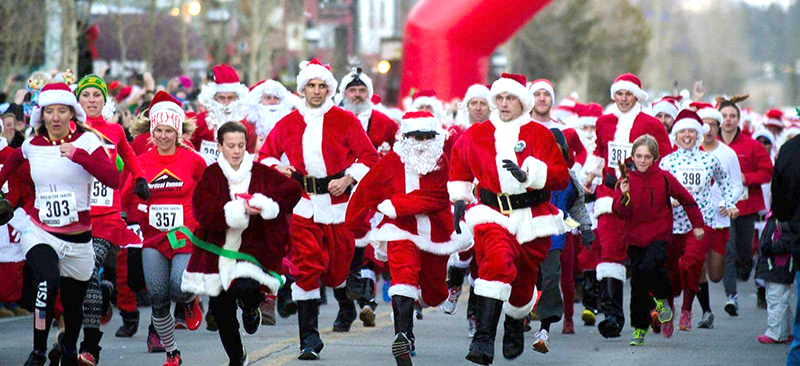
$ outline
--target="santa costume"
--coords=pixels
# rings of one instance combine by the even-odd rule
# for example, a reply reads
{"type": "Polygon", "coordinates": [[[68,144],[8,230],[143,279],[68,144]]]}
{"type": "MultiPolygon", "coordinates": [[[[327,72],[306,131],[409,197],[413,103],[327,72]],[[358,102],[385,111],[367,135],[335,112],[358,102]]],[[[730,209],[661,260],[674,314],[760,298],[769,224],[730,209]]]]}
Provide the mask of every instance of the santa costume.
{"type": "Polygon", "coordinates": [[[470,246],[466,233],[456,235],[446,186],[448,178],[448,164],[443,152],[444,135],[439,122],[430,112],[410,112],[403,116],[401,127],[404,138],[396,143],[393,150],[380,160],[362,180],[352,198],[348,208],[347,219],[349,225],[358,225],[375,210],[383,214],[383,219],[369,234],[369,239],[379,257],[387,258],[392,281],[389,291],[392,301],[396,336],[392,349],[398,364],[410,364],[411,345],[414,340],[413,331],[413,303],[418,300],[433,307],[441,303],[449,296],[445,280],[448,255],[470,246]]]}
{"type": "Polygon", "coordinates": [[[256,135],[256,129],[251,123],[245,123],[247,97],[249,90],[240,80],[236,70],[224,63],[213,67],[214,80],[202,86],[198,99],[206,111],[197,115],[197,127],[191,138],[191,143],[204,158],[209,165],[216,161],[219,154],[216,138],[216,131],[224,123],[230,121],[241,121],[247,128],[248,134],[247,152],[254,153],[257,140],[256,135]],[[232,92],[237,94],[238,98],[228,105],[221,104],[215,99],[216,93],[232,92]]]}
{"type": "Polygon", "coordinates": [[[601,283],[600,310],[607,318],[598,324],[601,334],[607,337],[618,337],[624,323],[624,316],[622,308],[622,288],[626,272],[622,263],[627,257],[626,245],[621,241],[621,233],[625,224],[616,214],[612,213],[612,193],[618,174],[618,162],[624,161],[631,156],[632,142],[641,135],[649,134],[655,138],[659,147],[659,155],[663,156],[672,151],[671,143],[664,127],[659,120],[643,112],[640,103],[644,102],[648,96],[644,91],[640,80],[634,74],[626,73],[617,77],[609,90],[612,100],[616,91],[627,91],[633,94],[637,101],[629,111],[621,112],[615,103],[611,108],[611,113],[602,116],[596,121],[597,147],[587,161],[585,168],[591,178],[598,177],[602,179],[595,192],[597,197],[594,207],[594,214],[598,220],[598,236],[601,252],[601,258],[596,270],[598,279],[601,283]]]}
{"type": "Polygon", "coordinates": [[[246,121],[255,127],[256,134],[258,139],[256,144],[258,149],[279,120],[292,111],[292,106],[287,97],[289,93],[285,86],[274,80],[270,79],[260,81],[249,88],[249,92],[245,100],[245,111],[246,121]],[[261,100],[266,96],[270,96],[279,100],[278,104],[265,105],[261,100]]]}
{"type": "Polygon", "coordinates": [[[317,329],[320,292],[320,283],[343,292],[354,250],[354,236],[344,223],[351,187],[337,197],[329,193],[329,183],[337,179],[349,177],[358,182],[378,160],[378,155],[359,121],[353,114],[333,105],[330,95],[331,91],[336,89],[337,82],[329,68],[315,59],[303,66],[297,77],[298,92],[303,93],[307,83],[312,80],[322,81],[327,85],[329,94],[320,107],[312,108],[307,102],[278,122],[267,138],[259,153],[259,162],[269,166],[281,166],[280,158],[284,153],[293,169],[292,178],[300,182],[304,189],[302,198],[294,209],[290,233],[293,250],[290,260],[298,267],[297,282],[292,285],[292,298],[297,304],[301,346],[301,359],[318,359],[323,345],[317,329]]]}
{"type": "Polygon", "coordinates": [[[506,315],[503,353],[506,358],[516,358],[524,348],[523,321],[536,302],[535,287],[539,264],[543,261],[550,247],[550,236],[567,232],[561,212],[550,203],[550,191],[565,189],[570,179],[564,159],[553,135],[547,128],[531,120],[529,113],[533,106],[533,97],[525,87],[525,76],[504,74],[492,86],[490,96],[491,103],[501,92],[517,96],[522,106],[521,114],[510,121],[503,121],[498,110],[491,112],[489,120],[474,125],[462,135],[453,149],[448,188],[450,198],[454,203],[456,216],[462,216],[464,204],[469,204],[464,217],[474,237],[476,257],[479,269],[478,277],[475,281],[475,292],[477,299],[477,328],[467,359],[477,363],[491,363],[494,355],[494,340],[501,310],[505,308],[506,315]],[[474,180],[478,180],[477,187],[472,189],[474,180]],[[478,193],[477,202],[472,192],[478,193]]]}

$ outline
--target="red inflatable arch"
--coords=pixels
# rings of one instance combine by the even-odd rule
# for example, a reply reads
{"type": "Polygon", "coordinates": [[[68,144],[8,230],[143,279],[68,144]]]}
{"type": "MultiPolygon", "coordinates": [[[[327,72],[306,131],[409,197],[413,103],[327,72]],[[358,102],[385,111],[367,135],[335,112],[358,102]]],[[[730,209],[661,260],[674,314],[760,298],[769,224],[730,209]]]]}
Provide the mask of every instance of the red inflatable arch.
{"type": "Polygon", "coordinates": [[[468,87],[476,82],[484,82],[488,72],[490,57],[496,48],[506,41],[551,0],[421,0],[412,10],[408,17],[403,40],[403,70],[400,94],[401,98],[408,95],[411,88],[435,89],[442,100],[462,97],[468,87]]]}

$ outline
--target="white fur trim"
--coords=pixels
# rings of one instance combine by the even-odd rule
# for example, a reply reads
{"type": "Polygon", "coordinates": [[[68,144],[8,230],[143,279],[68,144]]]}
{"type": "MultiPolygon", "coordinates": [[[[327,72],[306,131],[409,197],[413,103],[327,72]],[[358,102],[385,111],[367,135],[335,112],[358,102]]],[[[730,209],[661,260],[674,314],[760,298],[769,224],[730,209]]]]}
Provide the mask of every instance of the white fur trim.
{"type": "Polygon", "coordinates": [[[574,121],[575,125],[579,127],[590,126],[596,126],[596,123],[597,117],[585,116],[583,117],[578,117],[574,119],[574,121]]]}
{"type": "Polygon", "coordinates": [[[349,175],[358,182],[362,180],[365,175],[369,172],[369,167],[361,163],[356,162],[346,169],[345,170],[345,174],[349,175]]]}
{"type": "Polygon", "coordinates": [[[370,279],[374,282],[377,282],[376,275],[376,273],[372,270],[366,268],[362,268],[360,271],[360,275],[361,277],[366,279],[370,279]]]}
{"type": "Polygon", "coordinates": [[[621,281],[625,281],[626,274],[626,270],[625,266],[619,263],[607,262],[602,262],[597,265],[596,270],[596,276],[599,281],[605,278],[612,278],[617,279],[621,281]]]}
{"type": "Polygon", "coordinates": [[[518,242],[522,244],[533,240],[539,238],[562,234],[569,231],[564,221],[562,212],[552,215],[545,215],[533,217],[530,208],[526,208],[513,210],[511,214],[507,216],[483,204],[479,204],[468,209],[465,216],[466,221],[470,229],[474,231],[474,227],[481,224],[490,223],[496,224],[507,230],[516,237],[518,242]]]}
{"type": "Polygon", "coordinates": [[[293,213],[304,218],[309,219],[313,218],[314,223],[327,224],[336,224],[344,222],[348,205],[348,202],[336,204],[332,204],[330,194],[318,194],[300,200],[293,210],[293,213]]]}
{"type": "Polygon", "coordinates": [[[530,156],[524,159],[521,169],[527,173],[527,179],[525,185],[533,189],[542,189],[546,183],[548,167],[546,163],[534,157],[530,156]]]}
{"type": "Polygon", "coordinates": [[[709,127],[708,125],[698,123],[695,119],[691,118],[682,118],[674,123],[672,129],[671,135],[676,138],[678,132],[682,130],[689,129],[694,129],[697,133],[697,139],[702,141],[702,135],[708,131],[709,127]]]}
{"type": "Polygon", "coordinates": [[[195,272],[189,272],[185,270],[182,275],[181,286],[181,291],[194,294],[201,295],[216,296],[220,294],[223,289],[219,274],[214,273],[210,274],[195,272]]]}
{"type": "Polygon", "coordinates": [[[556,98],[553,86],[548,82],[543,80],[539,80],[530,84],[529,90],[531,94],[535,94],[535,92],[542,89],[546,91],[550,94],[552,102],[556,100],[556,98]]]}
{"type": "Polygon", "coordinates": [[[645,91],[635,84],[629,81],[622,80],[617,82],[613,83],[610,89],[610,95],[612,100],[614,99],[614,95],[617,91],[622,90],[627,90],[631,92],[635,96],[636,96],[639,102],[643,102],[647,100],[649,96],[645,91]]]}
{"type": "Polygon", "coordinates": [[[391,201],[392,200],[387,199],[383,201],[377,206],[377,210],[384,214],[386,216],[392,219],[396,219],[397,217],[397,213],[395,208],[391,201]]]}
{"type": "Polygon", "coordinates": [[[534,286],[532,297],[529,303],[526,304],[521,307],[512,306],[507,300],[503,306],[505,314],[510,317],[516,319],[522,319],[526,317],[531,311],[535,305],[538,300],[537,288],[534,286]]]}
{"type": "Polygon", "coordinates": [[[268,157],[266,158],[261,160],[260,163],[264,165],[272,167],[276,166],[280,166],[282,165],[281,161],[273,157],[268,157]]]}
{"type": "MultiPolygon", "coordinates": [[[[227,180],[228,180],[229,185],[236,184],[240,184],[247,181],[245,188],[248,186],[254,159],[252,155],[248,154],[244,154],[242,161],[238,169],[236,171],[224,157],[222,159],[218,159],[217,162],[227,180]]],[[[235,192],[237,193],[246,193],[246,188],[244,192],[235,192]]],[[[234,192],[231,192],[232,196],[234,192]]]]}
{"type": "Polygon", "coordinates": [[[720,111],[714,108],[702,108],[697,111],[698,116],[702,119],[706,119],[708,118],[717,120],[719,124],[721,124],[723,119],[723,118],[720,111]]]}
{"type": "Polygon", "coordinates": [[[326,99],[330,100],[337,88],[338,83],[331,71],[323,66],[315,64],[310,64],[302,65],[301,63],[301,69],[296,79],[297,85],[297,92],[303,96],[303,90],[308,82],[313,79],[317,79],[322,81],[328,86],[328,94],[326,99]]]}
{"type": "Polygon", "coordinates": [[[303,104],[299,110],[303,116],[306,126],[303,132],[302,139],[303,161],[308,175],[319,178],[327,177],[327,170],[323,155],[322,145],[324,125],[324,115],[332,106],[331,100],[326,100],[325,104],[319,108],[312,109],[303,104]]]}
{"type": "MultiPolygon", "coordinates": [[[[371,100],[374,93],[373,84],[372,80],[366,73],[362,72],[359,76],[359,80],[363,81],[368,90],[368,95],[366,99],[367,101],[371,100]]],[[[349,83],[352,82],[356,74],[356,73],[351,71],[351,72],[345,75],[341,81],[338,88],[340,94],[343,95],[349,83]]]]}
{"type": "Polygon", "coordinates": [[[441,124],[438,118],[434,117],[429,117],[425,118],[405,118],[401,120],[400,132],[403,134],[414,132],[419,132],[442,133],[441,128],[441,124]]]}
{"type": "Polygon", "coordinates": [[[433,115],[437,118],[443,118],[445,115],[445,111],[443,105],[441,101],[433,97],[418,97],[413,100],[411,111],[418,111],[423,106],[427,105],[432,107],[434,111],[433,115]]]}
{"type": "Polygon", "coordinates": [[[629,111],[624,113],[620,112],[615,103],[612,106],[612,112],[618,119],[614,134],[614,140],[612,141],[623,143],[630,143],[630,133],[636,118],[641,111],[641,105],[637,103],[629,111]]]}
{"type": "Polygon", "coordinates": [[[651,113],[653,116],[657,116],[660,113],[664,113],[670,116],[674,119],[677,115],[679,111],[677,106],[671,102],[666,100],[660,100],[652,104],[651,113]]]}
{"type": "Polygon", "coordinates": [[[254,264],[246,261],[237,261],[230,271],[230,272],[226,277],[230,279],[226,286],[227,288],[232,280],[239,278],[249,278],[257,281],[262,285],[266,286],[270,291],[271,294],[276,294],[280,288],[280,281],[274,277],[270,275],[254,264]]]}
{"type": "Polygon", "coordinates": [[[363,248],[370,244],[369,235],[367,234],[360,238],[355,238],[355,246],[359,248],[363,248]]]}
{"type": "Polygon", "coordinates": [[[244,229],[248,226],[249,222],[249,218],[245,211],[245,201],[238,199],[236,200],[230,201],[224,205],[224,211],[226,223],[231,229],[244,229]]]}
{"type": "Polygon", "coordinates": [[[73,93],[63,90],[49,90],[39,94],[38,101],[38,107],[34,108],[31,113],[30,122],[31,127],[37,129],[42,121],[41,114],[43,108],[50,105],[60,104],[73,107],[75,114],[75,119],[81,122],[86,122],[86,114],[84,110],[73,93]]]}
{"type": "Polygon", "coordinates": [[[469,104],[470,101],[475,98],[484,99],[488,105],[489,99],[489,88],[482,84],[473,84],[468,88],[463,101],[464,105],[469,104]]]}
{"type": "Polygon", "coordinates": [[[512,289],[511,285],[500,281],[489,281],[479,278],[475,280],[474,289],[474,294],[503,301],[507,301],[510,296],[512,289]]]}
{"type": "Polygon", "coordinates": [[[518,98],[522,104],[523,109],[522,114],[524,116],[528,116],[533,107],[534,103],[533,93],[525,87],[527,86],[521,84],[515,80],[508,78],[500,78],[492,84],[489,95],[489,105],[496,108],[495,101],[496,97],[504,92],[514,95],[518,98]]]}
{"type": "Polygon", "coordinates": [[[612,213],[613,203],[613,197],[608,196],[604,197],[598,197],[594,204],[594,217],[596,218],[604,214],[608,214],[612,213]]]}
{"type": "Polygon", "coordinates": [[[319,299],[320,297],[320,289],[319,287],[315,289],[310,291],[306,291],[301,288],[295,283],[291,284],[292,296],[292,300],[296,302],[299,301],[319,299]]]}
{"type": "Polygon", "coordinates": [[[240,88],[240,87],[244,86],[243,84],[239,83],[215,83],[215,89],[216,93],[223,92],[238,92],[240,88]]]}
{"type": "Polygon", "coordinates": [[[252,198],[247,203],[252,207],[261,209],[260,216],[265,220],[271,220],[276,218],[280,212],[280,208],[276,202],[272,199],[260,193],[255,193],[252,198]]]}
{"type": "Polygon", "coordinates": [[[432,242],[429,232],[427,236],[415,235],[407,231],[403,230],[392,224],[385,224],[379,228],[371,231],[369,235],[370,242],[384,242],[404,240],[412,241],[421,250],[432,254],[441,255],[447,255],[471,248],[472,242],[472,238],[463,222],[461,224],[462,234],[458,234],[454,231],[447,242],[432,242]]]}
{"type": "Polygon", "coordinates": [[[597,177],[602,177],[602,171],[605,166],[605,158],[599,157],[593,153],[588,155],[585,163],[583,167],[583,171],[587,174],[592,173],[597,177]]]}
{"type": "Polygon", "coordinates": [[[266,95],[273,95],[280,99],[282,105],[288,105],[285,100],[288,93],[288,89],[280,83],[272,79],[268,79],[248,92],[247,100],[247,104],[250,105],[260,104],[263,96],[266,95]]]}
{"type": "Polygon", "coordinates": [[[407,297],[416,300],[418,300],[420,296],[420,290],[418,287],[405,284],[392,284],[388,290],[388,294],[390,297],[396,295],[407,297]]]}
{"type": "Polygon", "coordinates": [[[451,202],[459,201],[459,200],[463,201],[468,204],[476,200],[473,194],[474,189],[474,185],[472,182],[462,181],[448,181],[447,184],[447,188],[450,198],[451,202]]]}
{"type": "Polygon", "coordinates": [[[452,267],[464,269],[464,268],[468,268],[473,259],[473,257],[471,257],[463,262],[460,258],[459,253],[460,252],[456,252],[451,255],[448,261],[448,267],[452,267]]]}

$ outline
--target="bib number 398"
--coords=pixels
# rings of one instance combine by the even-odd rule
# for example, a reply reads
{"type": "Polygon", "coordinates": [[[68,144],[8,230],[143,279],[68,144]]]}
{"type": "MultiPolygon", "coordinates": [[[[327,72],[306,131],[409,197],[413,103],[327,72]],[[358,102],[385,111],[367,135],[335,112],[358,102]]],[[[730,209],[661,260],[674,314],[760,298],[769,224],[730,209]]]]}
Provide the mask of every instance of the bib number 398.
{"type": "Polygon", "coordinates": [[[149,225],[161,231],[167,231],[183,226],[184,222],[183,209],[183,205],[151,205],[149,211],[149,225]]]}
{"type": "Polygon", "coordinates": [[[72,192],[55,192],[51,193],[43,193],[39,194],[39,218],[42,223],[48,226],[55,227],[62,227],[78,221],[78,215],[75,194],[72,192]]]}
{"type": "Polygon", "coordinates": [[[704,187],[705,183],[705,173],[704,169],[700,168],[692,168],[685,167],[677,169],[677,177],[681,184],[689,191],[693,193],[698,193],[704,187]]]}
{"type": "Polygon", "coordinates": [[[101,183],[95,179],[92,184],[90,203],[91,206],[100,207],[111,207],[113,203],[113,194],[114,190],[101,183]]]}

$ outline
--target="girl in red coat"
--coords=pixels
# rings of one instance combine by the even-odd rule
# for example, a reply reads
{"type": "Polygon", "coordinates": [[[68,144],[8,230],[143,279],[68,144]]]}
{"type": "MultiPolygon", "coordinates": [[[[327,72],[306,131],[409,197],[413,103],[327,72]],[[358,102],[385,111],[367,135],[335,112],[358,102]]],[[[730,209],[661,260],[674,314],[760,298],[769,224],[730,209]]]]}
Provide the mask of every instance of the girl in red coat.
{"type": "Polygon", "coordinates": [[[155,142],[156,147],[138,157],[148,183],[151,196],[147,203],[133,198],[132,205],[137,208],[129,213],[129,219],[140,224],[144,238],[142,253],[142,261],[146,286],[151,298],[153,325],[167,351],[167,361],[164,366],[178,366],[182,361],[174,337],[175,322],[170,312],[170,299],[185,306],[185,316],[188,329],[196,330],[202,322],[202,313],[195,294],[181,291],[181,277],[188,264],[192,246],[185,241],[176,240],[170,233],[180,228],[195,229],[198,224],[193,215],[191,195],[206,166],[204,159],[192,149],[183,146],[179,139],[185,129],[192,130],[194,126],[191,120],[187,121],[179,101],[162,91],[155,95],[150,105],[147,119],[143,119],[136,124],[149,123],[151,135],[155,142]]]}
{"type": "Polygon", "coordinates": [[[253,157],[246,153],[247,129],[239,122],[227,122],[218,129],[218,144],[222,156],[205,170],[192,196],[193,208],[198,224],[191,239],[194,244],[188,267],[183,274],[182,291],[210,296],[210,311],[218,322],[220,338],[232,365],[247,365],[248,355],[242,344],[237,318],[237,302],[243,310],[242,320],[245,331],[253,335],[261,323],[260,303],[265,300],[260,287],[265,286],[271,295],[275,295],[286,280],[278,272],[282,266],[282,259],[289,251],[289,228],[288,219],[301,194],[301,184],[271,168],[253,162],[253,157]]]}
{"type": "Polygon", "coordinates": [[[667,259],[667,246],[671,239],[673,222],[672,207],[670,197],[676,199],[686,211],[694,228],[694,235],[702,239],[704,225],[702,215],[696,203],[689,192],[670,174],[652,165],[659,157],[658,142],[649,135],[643,135],[635,140],[632,147],[632,167],[630,160],[626,163],[630,170],[627,177],[621,178],[614,192],[612,209],[625,223],[621,241],[628,247],[627,252],[632,270],[630,310],[631,324],[635,328],[629,345],[642,346],[650,324],[651,292],[655,298],[656,308],[660,322],[665,323],[672,320],[673,312],[666,300],[670,293],[670,285],[665,266],[667,259]]]}

